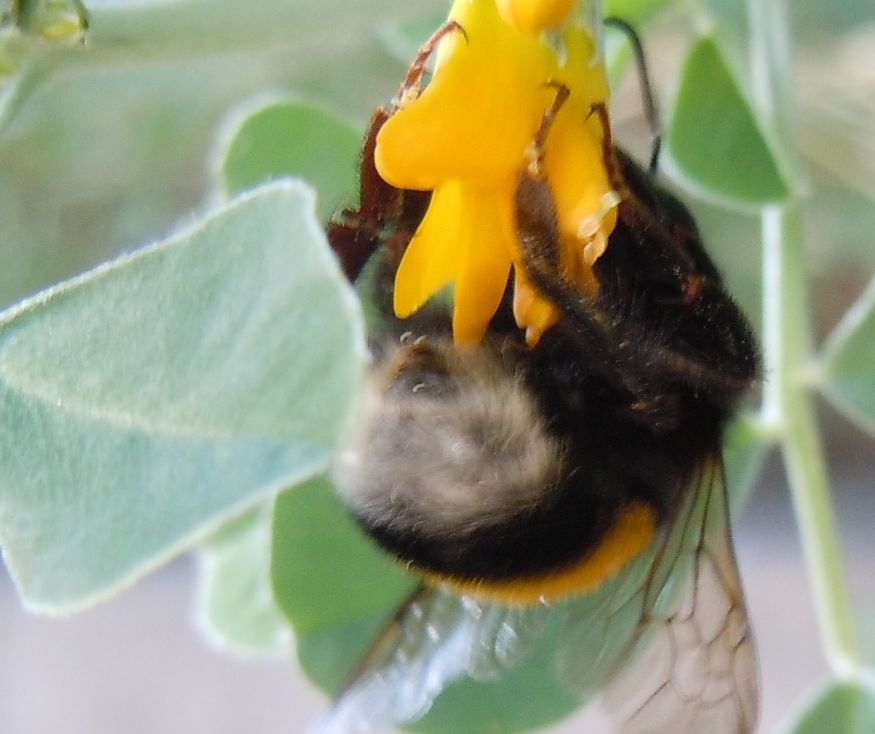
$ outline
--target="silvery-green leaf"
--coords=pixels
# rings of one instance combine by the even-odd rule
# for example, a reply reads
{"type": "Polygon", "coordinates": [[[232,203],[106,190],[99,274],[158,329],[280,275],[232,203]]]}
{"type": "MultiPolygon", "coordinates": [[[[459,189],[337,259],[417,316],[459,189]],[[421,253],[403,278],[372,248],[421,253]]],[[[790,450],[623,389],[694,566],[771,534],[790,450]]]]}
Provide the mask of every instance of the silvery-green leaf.
{"type": "Polygon", "coordinates": [[[827,340],[819,372],[825,395],[838,409],[871,435],[875,433],[875,350],[875,278],[854,305],[848,310],[827,340]]]}
{"type": "Polygon", "coordinates": [[[0,315],[0,544],[27,607],[54,613],[78,608],[108,595],[185,548],[230,517],[276,492],[324,470],[343,426],[365,357],[360,308],[327,246],[315,216],[313,194],[301,183],[268,186],[239,199],[190,229],[45,291],[0,315]]]}
{"type": "Polygon", "coordinates": [[[276,604],[270,577],[271,557],[271,530],[273,519],[273,502],[267,502],[228,523],[207,540],[201,547],[198,604],[198,619],[201,627],[219,647],[243,654],[263,655],[288,653],[291,647],[291,628],[276,604]]]}

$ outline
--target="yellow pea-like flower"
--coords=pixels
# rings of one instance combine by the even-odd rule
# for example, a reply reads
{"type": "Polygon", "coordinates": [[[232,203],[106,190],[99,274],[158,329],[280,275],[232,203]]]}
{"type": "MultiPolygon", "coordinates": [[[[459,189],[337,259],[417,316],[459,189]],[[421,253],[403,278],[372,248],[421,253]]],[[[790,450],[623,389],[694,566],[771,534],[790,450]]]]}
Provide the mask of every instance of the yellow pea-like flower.
{"type": "Polygon", "coordinates": [[[383,179],[401,189],[432,190],[432,201],[398,268],[394,293],[394,310],[401,319],[415,312],[439,289],[454,283],[453,334],[458,344],[478,344],[500,303],[512,266],[514,273],[514,316],[532,344],[558,318],[554,307],[530,286],[520,263],[513,208],[515,185],[542,119],[556,97],[556,83],[565,85],[571,93],[551,124],[543,149],[544,173],[554,201],[560,233],[560,258],[565,276],[583,291],[595,288],[590,266],[601,253],[616,221],[615,202],[604,159],[604,133],[599,116],[591,114],[594,105],[605,105],[608,93],[605,72],[587,27],[572,13],[575,3],[568,0],[456,0],[448,16],[465,31],[450,33],[440,43],[432,79],[420,96],[403,104],[380,130],[374,160],[383,179]]]}

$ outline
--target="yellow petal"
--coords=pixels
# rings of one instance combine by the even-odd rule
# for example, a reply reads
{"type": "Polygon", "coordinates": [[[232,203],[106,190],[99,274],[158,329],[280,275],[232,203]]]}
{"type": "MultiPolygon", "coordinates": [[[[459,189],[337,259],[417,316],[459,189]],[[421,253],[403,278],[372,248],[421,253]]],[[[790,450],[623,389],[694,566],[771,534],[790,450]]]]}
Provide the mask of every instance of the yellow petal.
{"type": "Polygon", "coordinates": [[[558,317],[555,307],[531,286],[523,271],[517,267],[515,274],[513,309],[515,319],[518,325],[526,331],[526,340],[529,345],[535,345],[544,331],[555,323],[558,317]]]}
{"type": "Polygon", "coordinates": [[[479,0],[458,0],[450,16],[465,28],[466,36],[455,32],[441,43],[452,42],[452,53],[441,53],[441,64],[421,96],[398,111],[386,122],[378,135],[375,160],[380,175],[391,184],[400,188],[427,190],[435,188],[448,178],[462,178],[475,186],[486,187],[496,185],[516,172],[542,115],[553,94],[544,84],[558,72],[557,63],[550,49],[539,39],[527,36],[500,20],[494,2],[479,0]]]}
{"type": "Polygon", "coordinates": [[[393,294],[395,314],[400,318],[406,318],[416,311],[433,295],[448,284],[455,278],[462,256],[461,252],[463,221],[460,216],[464,194],[462,184],[457,181],[451,181],[434,190],[427,212],[404,254],[397,270],[393,294]]]}
{"type": "Polygon", "coordinates": [[[568,57],[559,77],[569,87],[571,94],[555,119],[545,142],[544,167],[554,197],[560,229],[563,235],[575,237],[583,220],[602,213],[604,196],[612,190],[605,163],[603,141],[605,132],[599,115],[594,113],[594,104],[606,105],[608,97],[607,81],[603,66],[599,63],[591,38],[582,27],[570,24],[564,35],[568,57]]]}
{"type": "Polygon", "coordinates": [[[582,120],[568,114],[563,110],[549,136],[545,147],[544,166],[554,199],[560,231],[564,235],[575,236],[584,220],[591,216],[600,216],[603,196],[612,190],[604,163],[604,153],[601,139],[595,137],[582,120]]]}
{"type": "Polygon", "coordinates": [[[573,90],[579,100],[583,100],[586,111],[592,102],[606,102],[609,97],[609,87],[605,67],[590,33],[584,25],[577,23],[569,23],[563,30],[562,34],[565,57],[558,77],[573,90]]]}
{"type": "Polygon", "coordinates": [[[565,20],[576,0],[497,0],[497,5],[502,18],[508,23],[528,33],[536,33],[553,28],[559,25],[565,20]]]}
{"type": "MultiPolygon", "coordinates": [[[[591,266],[603,250],[617,217],[604,158],[603,131],[600,116],[591,114],[594,106],[607,104],[607,79],[592,38],[582,24],[568,19],[574,0],[455,0],[450,15],[465,31],[448,33],[438,47],[433,78],[418,98],[406,99],[378,133],[375,163],[382,177],[399,188],[433,190],[432,204],[398,269],[395,290],[395,311],[400,317],[408,316],[445,285],[455,280],[453,327],[456,343],[476,343],[481,339],[505,292],[510,264],[519,258],[512,216],[513,186],[544,114],[555,98],[557,81],[567,86],[571,94],[550,125],[544,146],[544,172],[554,198],[560,232],[559,253],[562,276],[584,292],[594,292],[596,285],[591,266]],[[549,42],[542,30],[562,26],[549,42]]],[[[557,310],[528,283],[523,270],[515,275],[514,315],[532,345],[558,318],[557,310]]]]}
{"type": "Polygon", "coordinates": [[[453,329],[454,341],[459,344],[475,345],[481,340],[489,322],[497,310],[506,288],[511,264],[510,234],[502,219],[493,191],[469,189],[460,212],[466,223],[464,254],[457,277],[454,298],[453,329]]]}

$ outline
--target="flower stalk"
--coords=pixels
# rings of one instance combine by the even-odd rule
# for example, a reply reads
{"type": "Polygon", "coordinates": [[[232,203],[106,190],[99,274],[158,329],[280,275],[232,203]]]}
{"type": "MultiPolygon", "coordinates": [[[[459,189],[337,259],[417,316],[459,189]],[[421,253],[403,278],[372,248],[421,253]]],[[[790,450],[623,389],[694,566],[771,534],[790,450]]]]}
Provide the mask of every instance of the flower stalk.
{"type": "MultiPolygon", "coordinates": [[[[843,571],[822,441],[816,421],[813,392],[802,374],[812,355],[811,332],[808,314],[809,296],[805,277],[801,209],[798,185],[793,187],[790,201],[765,207],[762,213],[763,261],[763,333],[766,382],[761,415],[765,424],[779,428],[783,456],[818,616],[826,656],[837,675],[850,675],[859,669],[860,658],[843,571]]],[[[748,7],[752,40],[752,72],[757,106],[776,143],[785,143],[776,152],[786,176],[798,178],[800,166],[794,152],[791,95],[792,81],[788,50],[789,29],[783,0],[749,0],[748,7]]]]}

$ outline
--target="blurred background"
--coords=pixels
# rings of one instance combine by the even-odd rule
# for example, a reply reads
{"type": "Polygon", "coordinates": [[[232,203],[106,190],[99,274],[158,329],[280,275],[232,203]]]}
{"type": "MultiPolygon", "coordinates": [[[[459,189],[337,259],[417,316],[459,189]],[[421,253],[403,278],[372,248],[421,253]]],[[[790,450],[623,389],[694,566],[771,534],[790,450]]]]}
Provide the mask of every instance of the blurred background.
{"type": "MultiPolygon", "coordinates": [[[[0,305],[4,306],[108,258],[161,237],[209,208],[214,197],[214,152],[229,121],[259,98],[277,94],[318,102],[363,127],[373,107],[392,96],[411,48],[403,29],[432,26],[448,7],[444,0],[373,0],[367,3],[307,0],[180,0],[176,2],[90,3],[92,27],[86,48],[57,48],[38,57],[19,86],[8,80],[0,93],[8,95],[0,119],[0,305]]],[[[94,610],[60,621],[23,613],[8,578],[0,579],[0,733],[20,734],[139,732],[296,732],[325,702],[302,678],[293,660],[243,660],[215,651],[193,624],[196,561],[184,557],[94,610]]],[[[805,225],[814,322],[818,338],[829,332],[875,272],[875,14],[870,0],[844,0],[833,4],[798,0],[788,4],[792,17],[798,134],[806,171],[805,225]]],[[[737,547],[761,657],[764,704],[762,732],[769,731],[826,669],[780,461],[771,457],[735,527],[737,547]]],[[[872,441],[825,404],[821,410],[845,560],[859,632],[868,662],[875,662],[875,537],[875,456],[872,441]]],[[[745,14],[742,1],[673,2],[643,28],[644,42],[663,107],[667,109],[688,38],[699,30],[725,27],[745,14]]],[[[755,322],[759,316],[759,260],[751,255],[759,235],[755,213],[730,212],[680,189],[697,216],[711,250],[740,301],[755,322]]],[[[615,101],[619,140],[647,155],[638,92],[633,83],[622,84],[615,101]]],[[[552,732],[571,732],[575,727],[566,723],[552,732]]]]}

